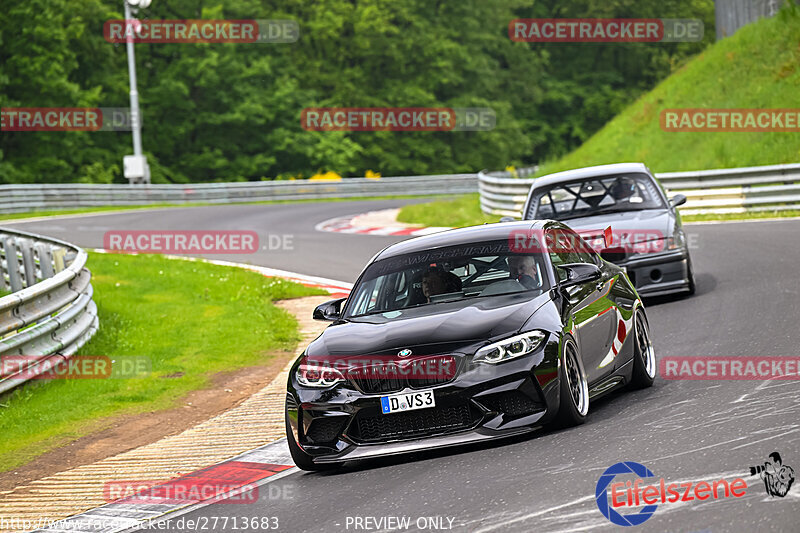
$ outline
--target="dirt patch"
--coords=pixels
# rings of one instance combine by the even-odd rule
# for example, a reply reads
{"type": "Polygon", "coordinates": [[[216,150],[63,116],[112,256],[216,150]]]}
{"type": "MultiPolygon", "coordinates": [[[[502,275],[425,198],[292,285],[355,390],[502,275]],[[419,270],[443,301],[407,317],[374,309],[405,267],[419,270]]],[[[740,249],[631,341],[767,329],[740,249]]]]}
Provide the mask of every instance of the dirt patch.
{"type": "Polygon", "coordinates": [[[156,441],[166,436],[179,433],[234,407],[269,384],[293,356],[293,352],[279,352],[265,365],[244,368],[231,372],[219,373],[213,376],[211,387],[191,392],[177,402],[179,406],[168,410],[141,413],[136,415],[122,415],[96,422],[96,427],[83,437],[60,446],[35,458],[31,462],[0,474],[0,491],[9,490],[22,484],[82,465],[89,464],[156,441]]]}

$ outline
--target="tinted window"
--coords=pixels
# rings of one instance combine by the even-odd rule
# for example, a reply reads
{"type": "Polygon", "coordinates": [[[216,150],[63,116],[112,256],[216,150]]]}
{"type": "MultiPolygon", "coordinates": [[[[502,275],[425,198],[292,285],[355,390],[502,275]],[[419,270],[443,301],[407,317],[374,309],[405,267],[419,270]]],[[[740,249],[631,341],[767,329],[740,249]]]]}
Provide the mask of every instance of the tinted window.
{"type": "Polygon", "coordinates": [[[377,261],[369,266],[352,292],[346,312],[347,317],[390,312],[420,306],[459,301],[464,301],[466,306],[471,299],[523,292],[530,292],[535,296],[548,289],[546,270],[546,257],[541,253],[511,253],[507,242],[496,242],[439,249],[404,255],[377,261]]]}

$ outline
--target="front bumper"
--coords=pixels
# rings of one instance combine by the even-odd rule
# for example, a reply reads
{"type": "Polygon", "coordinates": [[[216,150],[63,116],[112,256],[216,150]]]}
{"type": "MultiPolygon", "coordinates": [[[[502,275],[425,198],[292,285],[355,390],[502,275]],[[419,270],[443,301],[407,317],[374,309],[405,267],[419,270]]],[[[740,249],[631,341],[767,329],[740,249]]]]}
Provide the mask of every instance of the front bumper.
{"type": "Polygon", "coordinates": [[[690,287],[689,253],[685,248],[656,254],[643,254],[615,263],[619,266],[623,267],[640,295],[650,297],[687,291],[690,287]]]}
{"type": "MultiPolygon", "coordinates": [[[[537,429],[553,417],[558,407],[558,341],[551,338],[544,347],[531,355],[497,365],[471,365],[471,356],[461,356],[460,372],[451,382],[424,389],[434,391],[436,407],[389,414],[381,414],[380,399],[384,394],[368,394],[349,386],[320,390],[298,387],[291,380],[287,398],[287,414],[294,440],[317,463],[336,462],[397,454],[482,441],[525,433],[537,429]]],[[[401,392],[419,392],[419,388],[408,388],[401,392]]]]}

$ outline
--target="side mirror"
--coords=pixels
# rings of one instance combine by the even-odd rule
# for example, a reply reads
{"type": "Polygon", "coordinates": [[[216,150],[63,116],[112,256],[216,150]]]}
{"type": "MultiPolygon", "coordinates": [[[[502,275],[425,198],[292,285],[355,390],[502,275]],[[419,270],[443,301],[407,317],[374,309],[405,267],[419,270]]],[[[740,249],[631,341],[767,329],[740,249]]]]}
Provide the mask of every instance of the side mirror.
{"type": "Polygon", "coordinates": [[[611,247],[600,250],[600,256],[605,260],[612,263],[616,263],[625,259],[627,255],[625,247],[611,247]]]}
{"type": "Polygon", "coordinates": [[[342,304],[347,298],[340,298],[323,303],[316,307],[313,313],[313,319],[324,321],[334,321],[340,318],[342,304]]]}
{"type": "Polygon", "coordinates": [[[685,195],[681,194],[677,194],[671,198],[669,203],[672,208],[677,207],[686,203],[687,202],[687,198],[685,195]]]}
{"type": "Polygon", "coordinates": [[[563,288],[579,285],[592,282],[598,280],[602,277],[602,272],[596,265],[585,263],[572,263],[557,266],[567,273],[567,279],[561,282],[560,285],[563,288]]]}
{"type": "Polygon", "coordinates": [[[515,222],[517,219],[513,217],[507,216],[505,216],[500,219],[501,224],[502,223],[507,222],[515,222]]]}

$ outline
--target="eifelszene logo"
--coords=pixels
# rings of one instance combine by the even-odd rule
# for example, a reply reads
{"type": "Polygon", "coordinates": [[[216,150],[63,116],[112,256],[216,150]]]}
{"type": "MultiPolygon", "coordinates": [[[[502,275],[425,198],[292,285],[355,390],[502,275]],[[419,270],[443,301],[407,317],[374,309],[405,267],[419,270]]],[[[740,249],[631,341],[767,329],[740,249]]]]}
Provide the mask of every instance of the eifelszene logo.
{"type": "Polygon", "coordinates": [[[658,508],[658,504],[710,500],[708,499],[740,498],[746,495],[747,482],[740,477],[729,482],[724,479],[695,482],[691,481],[667,483],[664,478],[660,478],[656,484],[641,486],[643,478],[656,477],[653,472],[640,463],[628,461],[614,464],[605,470],[598,480],[595,493],[599,511],[612,523],[622,526],[632,526],[641,524],[648,520],[658,508]],[[612,483],[616,476],[632,475],[636,478],[633,482],[629,481],[612,483]],[[625,507],[638,507],[645,506],[635,512],[623,515],[618,511],[625,507]],[[609,502],[609,488],[612,497],[609,502]]]}
{"type": "MultiPolygon", "coordinates": [[[[609,505],[607,490],[608,487],[617,475],[631,473],[636,475],[640,478],[654,477],[654,473],[641,464],[633,462],[620,462],[608,468],[601,476],[598,480],[596,487],[596,501],[601,513],[613,523],[622,526],[631,526],[641,524],[650,518],[657,508],[657,505],[649,505],[637,512],[626,515],[622,515],[613,508],[614,499],[612,497],[612,506],[609,505]]],[[[614,494],[612,485],[612,496],[614,494]]]]}

